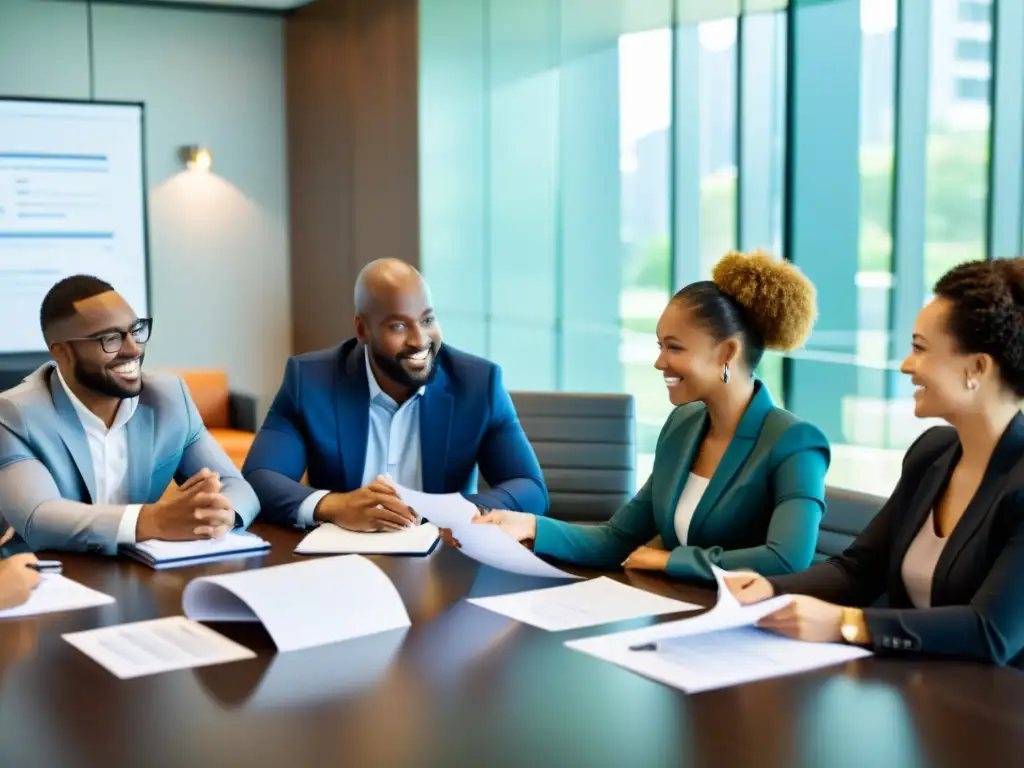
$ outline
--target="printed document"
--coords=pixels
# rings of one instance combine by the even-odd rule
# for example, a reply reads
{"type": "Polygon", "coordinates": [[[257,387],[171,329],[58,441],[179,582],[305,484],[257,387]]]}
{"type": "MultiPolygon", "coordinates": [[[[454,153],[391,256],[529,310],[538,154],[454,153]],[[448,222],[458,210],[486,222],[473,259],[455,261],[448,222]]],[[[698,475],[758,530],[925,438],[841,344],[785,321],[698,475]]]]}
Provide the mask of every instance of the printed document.
{"type": "Polygon", "coordinates": [[[842,663],[872,655],[870,651],[860,647],[837,643],[812,643],[789,639],[757,628],[756,621],[788,604],[791,598],[785,595],[747,606],[741,606],[724,585],[725,571],[713,568],[719,587],[719,601],[713,609],[700,616],[641,629],[567,642],[568,647],[613,663],[668,685],[692,693],[801,672],[842,663]]]}
{"type": "Polygon", "coordinates": [[[563,631],[649,616],[697,610],[700,606],[653,594],[605,577],[600,577],[571,584],[494,597],[468,599],[470,603],[548,631],[563,631]]]}
{"type": "Polygon", "coordinates": [[[206,627],[179,616],[114,626],[63,635],[63,638],[120,679],[132,678],[164,672],[230,662],[256,657],[253,652],[206,627]]]}

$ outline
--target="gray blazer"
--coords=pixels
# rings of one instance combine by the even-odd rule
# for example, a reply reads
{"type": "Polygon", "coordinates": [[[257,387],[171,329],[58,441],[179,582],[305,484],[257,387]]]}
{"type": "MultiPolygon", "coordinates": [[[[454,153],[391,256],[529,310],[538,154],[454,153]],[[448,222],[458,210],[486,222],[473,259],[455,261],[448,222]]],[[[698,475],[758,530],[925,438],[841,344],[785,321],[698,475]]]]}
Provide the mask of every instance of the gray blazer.
{"type": "MultiPolygon", "coordinates": [[[[41,367],[18,386],[0,394],[0,532],[9,524],[17,532],[10,549],[54,549],[112,554],[117,551],[117,532],[124,506],[91,504],[95,494],[95,475],[85,432],[51,362],[41,367]]],[[[130,503],[147,505],[158,501],[173,478],[180,483],[206,466],[220,474],[226,494],[243,526],[248,527],[260,509],[254,491],[205,428],[183,382],[172,374],[144,375],[138,407],[126,426],[130,461],[129,470],[130,503]]]]}

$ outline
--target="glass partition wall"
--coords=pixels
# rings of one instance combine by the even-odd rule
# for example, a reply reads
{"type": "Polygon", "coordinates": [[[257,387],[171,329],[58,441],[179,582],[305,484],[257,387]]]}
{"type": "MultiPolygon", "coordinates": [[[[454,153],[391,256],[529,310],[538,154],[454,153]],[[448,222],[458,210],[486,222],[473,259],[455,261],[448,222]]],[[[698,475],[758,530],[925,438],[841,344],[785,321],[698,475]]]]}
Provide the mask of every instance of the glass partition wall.
{"type": "Polygon", "coordinates": [[[1021,153],[1024,149],[1024,3],[986,0],[557,0],[420,0],[420,185],[423,271],[430,282],[447,343],[499,362],[509,389],[631,393],[636,397],[641,482],[646,478],[659,430],[670,408],[655,362],[657,318],[674,290],[707,276],[716,259],[732,248],[764,248],[799,265],[818,286],[820,317],[808,345],[790,356],[767,355],[759,373],[780,403],[824,429],[835,447],[831,483],[887,494],[896,478],[903,449],[928,425],[912,417],[911,389],[898,373],[915,316],[940,273],[963,260],[1018,255],[1024,230],[1021,153]]]}

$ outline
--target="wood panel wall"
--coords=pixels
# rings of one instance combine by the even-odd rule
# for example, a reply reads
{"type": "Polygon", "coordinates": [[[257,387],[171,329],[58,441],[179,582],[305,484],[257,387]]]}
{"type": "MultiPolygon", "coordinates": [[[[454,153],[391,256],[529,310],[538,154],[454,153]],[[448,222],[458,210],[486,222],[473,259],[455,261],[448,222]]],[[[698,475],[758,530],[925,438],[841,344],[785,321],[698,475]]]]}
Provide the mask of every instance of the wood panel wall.
{"type": "Polygon", "coordinates": [[[286,76],[290,198],[293,353],[330,346],[352,335],[354,277],[365,264],[379,257],[397,257],[419,266],[418,117],[418,0],[319,0],[288,15],[286,22],[286,76]]]}

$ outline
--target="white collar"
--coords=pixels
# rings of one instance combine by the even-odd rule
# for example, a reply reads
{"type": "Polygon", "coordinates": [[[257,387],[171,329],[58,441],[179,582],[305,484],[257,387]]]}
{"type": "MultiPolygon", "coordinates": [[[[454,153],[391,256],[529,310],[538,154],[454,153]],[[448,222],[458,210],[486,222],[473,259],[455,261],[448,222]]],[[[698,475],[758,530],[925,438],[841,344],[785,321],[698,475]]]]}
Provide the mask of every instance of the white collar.
{"type": "MultiPolygon", "coordinates": [[[[369,348],[367,344],[364,348],[364,356],[369,393],[371,401],[375,399],[380,395],[383,395],[393,402],[391,397],[384,393],[377,380],[371,366],[369,348]]],[[[425,390],[425,385],[423,385],[412,395],[415,397],[423,394],[425,390]]]]}
{"type": "Polygon", "coordinates": [[[123,426],[131,419],[138,405],[138,397],[123,399],[119,405],[114,421],[109,430],[104,422],[83,404],[67,384],[62,375],[59,366],[55,366],[58,379],[85,428],[97,429],[105,433],[123,426]]]}

